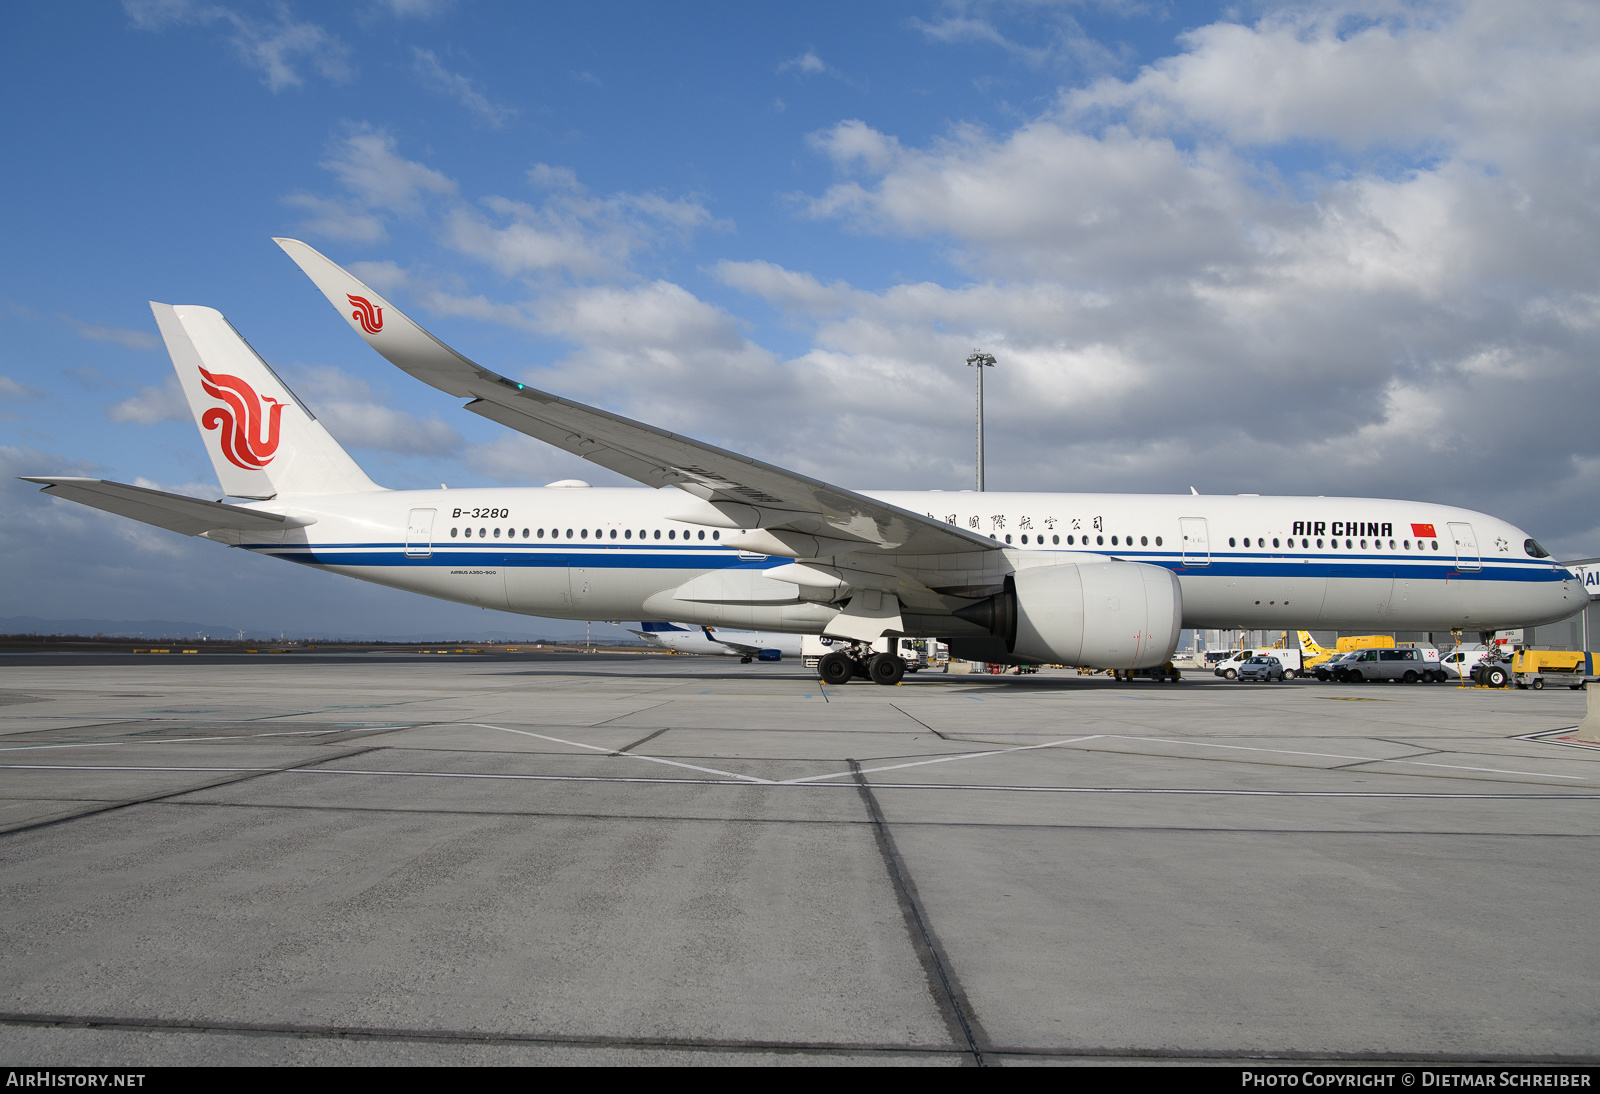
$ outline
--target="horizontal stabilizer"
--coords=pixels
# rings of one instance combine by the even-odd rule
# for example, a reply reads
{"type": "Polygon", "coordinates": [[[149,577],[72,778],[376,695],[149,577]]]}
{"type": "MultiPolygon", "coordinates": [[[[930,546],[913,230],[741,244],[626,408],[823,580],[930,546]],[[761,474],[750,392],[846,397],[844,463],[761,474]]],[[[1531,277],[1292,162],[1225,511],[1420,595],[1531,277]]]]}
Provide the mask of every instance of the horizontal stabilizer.
{"type": "Polygon", "coordinates": [[[282,531],[287,528],[303,527],[315,521],[292,517],[135,486],[90,478],[64,477],[23,477],[24,481],[43,484],[43,492],[179,533],[192,536],[219,529],[247,531],[282,531]]]}

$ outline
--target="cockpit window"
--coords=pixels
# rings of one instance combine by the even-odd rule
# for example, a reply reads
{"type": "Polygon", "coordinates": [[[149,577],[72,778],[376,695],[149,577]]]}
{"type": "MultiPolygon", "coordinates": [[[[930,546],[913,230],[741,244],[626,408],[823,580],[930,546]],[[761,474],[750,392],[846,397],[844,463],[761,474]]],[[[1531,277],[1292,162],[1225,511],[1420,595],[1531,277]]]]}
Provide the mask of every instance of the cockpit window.
{"type": "Polygon", "coordinates": [[[1525,552],[1531,557],[1536,558],[1546,558],[1551,556],[1547,551],[1533,539],[1530,538],[1525,540],[1524,545],[1525,552]]]}

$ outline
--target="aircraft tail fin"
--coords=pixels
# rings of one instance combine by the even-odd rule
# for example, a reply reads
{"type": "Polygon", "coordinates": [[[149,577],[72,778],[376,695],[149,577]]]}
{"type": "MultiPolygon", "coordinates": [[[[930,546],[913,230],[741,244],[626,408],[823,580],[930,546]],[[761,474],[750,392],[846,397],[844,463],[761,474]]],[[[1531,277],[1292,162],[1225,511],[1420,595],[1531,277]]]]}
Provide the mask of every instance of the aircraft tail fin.
{"type": "Polygon", "coordinates": [[[642,621],[640,625],[643,631],[648,632],[682,632],[687,629],[677,626],[669,622],[655,621],[642,621]]]}
{"type": "Polygon", "coordinates": [[[1307,656],[1319,656],[1334,652],[1320,646],[1307,631],[1302,630],[1297,632],[1302,653],[1307,656]]]}
{"type": "Polygon", "coordinates": [[[223,489],[229,496],[260,499],[282,496],[355,493],[381,490],[218,311],[207,307],[150,303],[184,392],[223,489]]]}

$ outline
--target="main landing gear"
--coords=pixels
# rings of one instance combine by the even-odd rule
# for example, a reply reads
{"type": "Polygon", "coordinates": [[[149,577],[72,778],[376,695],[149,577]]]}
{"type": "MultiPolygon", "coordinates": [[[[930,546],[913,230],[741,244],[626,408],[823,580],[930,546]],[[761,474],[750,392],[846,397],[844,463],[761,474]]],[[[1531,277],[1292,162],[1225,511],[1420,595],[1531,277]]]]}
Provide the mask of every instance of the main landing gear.
{"type": "Polygon", "coordinates": [[[890,686],[900,683],[905,671],[905,664],[897,655],[889,653],[873,653],[867,645],[857,645],[845,650],[836,650],[823,656],[818,663],[818,674],[823,683],[836,686],[845,684],[859,676],[881,685],[890,686]]]}

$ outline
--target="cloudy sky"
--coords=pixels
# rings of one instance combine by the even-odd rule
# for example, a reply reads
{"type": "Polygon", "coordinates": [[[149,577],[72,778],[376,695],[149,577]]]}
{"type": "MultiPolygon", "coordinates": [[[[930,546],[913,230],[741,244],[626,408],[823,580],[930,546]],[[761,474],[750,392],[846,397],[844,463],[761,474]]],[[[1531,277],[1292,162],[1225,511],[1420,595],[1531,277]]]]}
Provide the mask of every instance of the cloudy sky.
{"type": "Polygon", "coordinates": [[[0,7],[4,253],[0,284],[0,546],[7,561],[0,616],[164,618],[273,630],[376,633],[482,627],[485,614],[273,563],[39,497],[15,474],[76,473],[221,496],[144,302],[208,304],[224,311],[380,483],[392,487],[618,479],[461,411],[455,402],[395,371],[360,343],[268,237],[297,235],[357,271],[446,340],[487,365],[544,387],[854,487],[964,488],[972,477],[972,348],[1000,359],[987,384],[990,488],[1398,496],[1459,503],[1517,521],[1564,558],[1600,555],[1600,6],[1589,3],[1188,4],[1151,1],[503,5],[469,0],[357,0],[349,5],[129,0],[0,7]]]}

